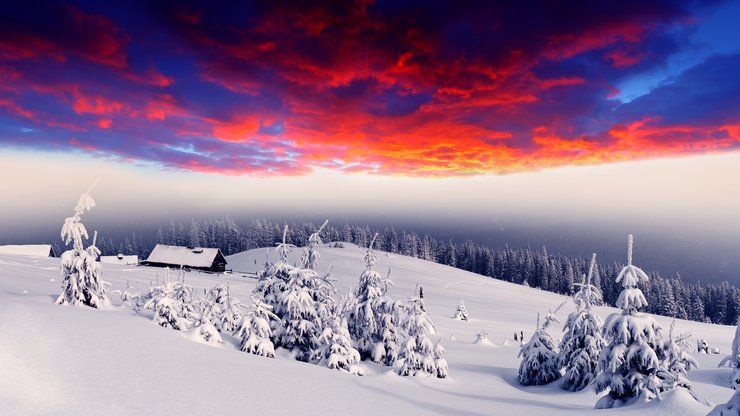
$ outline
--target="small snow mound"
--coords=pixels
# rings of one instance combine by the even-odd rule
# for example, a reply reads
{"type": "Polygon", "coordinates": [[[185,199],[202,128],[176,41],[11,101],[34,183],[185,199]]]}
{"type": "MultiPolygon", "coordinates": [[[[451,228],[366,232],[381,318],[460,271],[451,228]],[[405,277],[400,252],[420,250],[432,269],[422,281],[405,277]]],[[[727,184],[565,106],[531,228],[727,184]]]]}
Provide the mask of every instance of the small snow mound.
{"type": "Polygon", "coordinates": [[[49,280],[51,282],[55,282],[57,280],[53,278],[49,280]]]}

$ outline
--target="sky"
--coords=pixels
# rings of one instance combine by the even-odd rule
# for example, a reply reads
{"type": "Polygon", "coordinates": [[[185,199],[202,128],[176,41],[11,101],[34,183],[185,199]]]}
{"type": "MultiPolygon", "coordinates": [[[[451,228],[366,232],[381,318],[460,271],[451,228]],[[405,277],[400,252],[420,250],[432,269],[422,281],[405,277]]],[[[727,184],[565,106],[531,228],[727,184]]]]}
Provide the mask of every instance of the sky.
{"type": "MultiPolygon", "coordinates": [[[[723,274],[732,273],[733,258],[740,258],[738,228],[740,161],[740,1],[652,1],[476,2],[410,1],[226,2],[218,5],[185,1],[73,1],[0,3],[0,176],[2,226],[6,237],[34,227],[54,227],[78,194],[97,178],[100,209],[90,218],[127,225],[217,215],[320,217],[414,225],[425,230],[447,223],[444,234],[523,242],[550,242],[574,252],[622,238],[628,229],[652,243],[677,249],[654,259],[683,258],[691,251],[701,265],[720,262],[723,274]]],[[[729,278],[740,280],[740,266],[729,278]]]]}

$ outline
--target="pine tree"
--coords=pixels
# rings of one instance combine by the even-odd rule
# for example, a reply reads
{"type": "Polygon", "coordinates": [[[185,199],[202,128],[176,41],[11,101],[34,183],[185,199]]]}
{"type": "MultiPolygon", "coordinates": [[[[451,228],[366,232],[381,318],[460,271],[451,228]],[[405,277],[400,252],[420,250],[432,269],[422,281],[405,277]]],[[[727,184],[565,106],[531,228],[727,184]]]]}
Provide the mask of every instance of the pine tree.
{"type": "Polygon", "coordinates": [[[229,296],[226,305],[222,305],[222,309],[219,309],[220,315],[217,320],[220,322],[220,331],[224,332],[231,333],[237,330],[244,316],[243,311],[244,306],[239,299],[231,296],[229,296]]]}
{"type": "Polygon", "coordinates": [[[67,246],[72,243],[72,249],[64,252],[61,256],[61,262],[63,278],[62,285],[62,292],[56,300],[56,304],[83,305],[98,308],[110,304],[107,294],[109,283],[102,280],[102,266],[97,260],[100,255],[100,251],[96,246],[97,231],[91,244],[86,250],[83,245],[83,239],[89,239],[85,226],[81,222],[81,215],[95,206],[95,202],[89,194],[94,185],[82,194],[74,209],[74,215],[65,219],[61,232],[61,237],[67,246]]]}
{"type": "Polygon", "coordinates": [[[461,300],[453,317],[453,319],[459,320],[468,321],[469,317],[468,318],[468,313],[464,304],[464,301],[461,300]]]}
{"type": "Polygon", "coordinates": [[[574,285],[580,288],[573,296],[577,310],[568,316],[564,329],[564,336],[560,344],[559,365],[566,370],[561,382],[561,387],[566,390],[573,391],[581,390],[590,384],[595,377],[600,353],[605,344],[601,335],[601,331],[603,323],[600,317],[591,310],[591,303],[601,301],[601,292],[595,287],[591,283],[596,258],[596,254],[593,254],[587,278],[583,283],[574,285]]]}
{"type": "MultiPolygon", "coordinates": [[[[324,285],[328,283],[320,278],[314,269],[308,268],[298,268],[287,264],[288,256],[293,246],[287,243],[288,226],[283,230],[283,242],[277,246],[279,260],[266,271],[262,273],[262,277],[255,290],[260,299],[272,307],[273,313],[279,317],[279,326],[273,328],[273,345],[292,351],[296,360],[308,362],[312,360],[318,347],[318,338],[323,328],[321,317],[319,313],[318,302],[325,290],[324,285]]],[[[304,258],[314,262],[318,260],[318,253],[312,253],[310,248],[304,258]]],[[[308,240],[319,241],[318,233],[314,233],[308,240]]]]}
{"type": "Polygon", "coordinates": [[[732,370],[730,377],[730,386],[732,389],[740,391],[740,323],[739,321],[736,331],[732,346],[732,350],[730,355],[726,357],[719,363],[719,367],[729,366],[732,370]]]}
{"type": "Polygon", "coordinates": [[[261,356],[272,358],[275,356],[274,345],[271,340],[273,333],[271,322],[277,322],[279,325],[279,318],[271,311],[273,307],[263,302],[255,297],[253,307],[244,317],[237,330],[235,335],[241,339],[240,350],[246,352],[261,356]]]}
{"type": "Polygon", "coordinates": [[[665,341],[662,368],[666,372],[660,376],[663,380],[663,389],[667,389],[680,387],[691,390],[691,385],[688,379],[688,373],[692,367],[698,367],[698,363],[688,352],[690,345],[688,341],[690,334],[684,333],[674,336],[675,320],[673,320],[669,332],[669,336],[665,341]]]}
{"type": "Polygon", "coordinates": [[[740,390],[738,390],[726,404],[716,406],[707,416],[740,416],[740,390]]]}
{"type": "Polygon", "coordinates": [[[165,269],[165,279],[162,285],[151,288],[147,296],[148,299],[144,305],[144,309],[149,309],[154,311],[152,320],[159,325],[166,328],[168,327],[177,330],[185,330],[189,325],[188,320],[181,316],[183,309],[182,305],[174,298],[174,291],[168,277],[169,273],[169,269],[165,269]]]}
{"type": "Polygon", "coordinates": [[[617,307],[622,309],[622,313],[613,313],[607,318],[603,331],[608,344],[602,351],[599,361],[599,374],[596,379],[596,391],[601,392],[608,389],[609,393],[597,402],[596,408],[611,408],[617,406],[628,405],[639,399],[648,400],[660,396],[662,388],[662,381],[660,377],[661,360],[664,355],[664,342],[659,335],[660,327],[652,317],[639,313],[639,310],[647,306],[647,302],[641,290],[637,287],[638,283],[649,281],[646,273],[632,264],[633,237],[628,235],[628,256],[627,263],[615,280],[622,283],[623,289],[617,301],[617,307]]]}
{"type": "Polygon", "coordinates": [[[439,369],[438,364],[446,365],[446,361],[442,361],[443,348],[435,349],[428,335],[436,334],[436,330],[426,313],[422,299],[414,297],[409,300],[407,308],[407,314],[402,324],[408,334],[401,348],[398,363],[398,373],[403,376],[427,374],[442,378],[448,376],[445,368],[439,369]]]}
{"type": "Polygon", "coordinates": [[[201,310],[199,315],[195,319],[191,330],[194,336],[208,343],[217,345],[219,344],[223,344],[223,340],[220,335],[218,330],[212,323],[215,319],[215,306],[213,300],[205,300],[201,302],[201,310]]]}
{"type": "Polygon", "coordinates": [[[364,375],[364,370],[359,366],[360,358],[360,354],[353,346],[347,326],[347,321],[334,314],[331,324],[324,328],[319,338],[321,346],[318,352],[317,360],[319,365],[332,369],[340,370],[359,375],[364,375]]]}
{"type": "Polygon", "coordinates": [[[558,356],[555,350],[555,344],[546,329],[553,323],[559,322],[555,315],[565,303],[563,303],[553,312],[548,313],[545,318],[543,325],[539,327],[539,313],[538,315],[537,329],[527,343],[522,346],[518,356],[523,358],[520,364],[518,376],[520,384],[525,386],[534,385],[544,385],[556,380],[561,376],[558,360],[558,356]]]}
{"type": "Polygon", "coordinates": [[[373,251],[373,247],[378,235],[375,234],[362,258],[365,268],[360,277],[357,289],[347,315],[348,319],[348,327],[356,348],[360,353],[362,359],[371,359],[375,362],[391,366],[396,360],[398,353],[399,331],[397,327],[398,320],[397,313],[399,304],[388,297],[387,292],[392,283],[388,277],[384,279],[377,271],[373,270],[377,258],[373,251]]]}

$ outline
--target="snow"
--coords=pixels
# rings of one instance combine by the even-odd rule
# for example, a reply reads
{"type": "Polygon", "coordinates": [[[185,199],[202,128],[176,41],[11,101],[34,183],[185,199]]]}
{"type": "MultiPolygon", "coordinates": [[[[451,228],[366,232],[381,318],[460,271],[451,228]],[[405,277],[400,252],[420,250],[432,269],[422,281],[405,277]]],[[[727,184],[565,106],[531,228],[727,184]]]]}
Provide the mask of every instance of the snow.
{"type": "Polygon", "coordinates": [[[23,255],[30,256],[45,257],[49,257],[52,250],[51,245],[47,244],[43,244],[39,245],[0,245],[0,254],[23,255]]]}
{"type": "Polygon", "coordinates": [[[145,262],[170,264],[179,266],[180,265],[190,267],[211,267],[220,249],[212,248],[190,248],[178,246],[173,246],[157,244],[145,262]]]}
{"type": "MultiPolygon", "coordinates": [[[[383,275],[391,266],[394,285],[388,295],[405,303],[418,284],[424,287],[425,308],[439,335],[429,337],[435,345],[441,338],[449,370],[447,378],[398,376],[392,368],[363,361],[364,378],[293,360],[284,350],[276,349],[276,358],[267,358],[239,351],[241,339],[222,333],[224,344],[217,347],[190,340],[187,333],[163,328],[151,322],[152,311],[143,311],[141,315],[117,306],[102,310],[54,305],[59,286],[59,259],[0,255],[0,412],[5,416],[70,414],[81,415],[119,415],[280,414],[303,415],[329,414],[478,415],[503,414],[580,415],[706,415],[713,407],[703,405],[681,390],[666,393],[661,400],[606,411],[593,409],[598,397],[591,387],[577,393],[563,391],[557,382],[545,386],[523,387],[517,383],[519,345],[504,342],[515,331],[524,331],[526,341],[534,332],[537,313],[556,308],[566,297],[481,276],[421,260],[379,252],[375,269],[383,275]],[[474,314],[469,322],[454,320],[451,316],[461,298],[474,314]],[[495,348],[486,348],[471,342],[484,327],[495,348]]],[[[723,355],[695,354],[699,367],[687,374],[696,393],[717,405],[728,402],[734,393],[729,387],[730,368],[716,368],[723,355]]],[[[365,266],[360,260],[365,251],[346,242],[343,248],[320,247],[319,273],[331,264],[338,293],[345,293],[356,285],[365,266]]],[[[134,291],[144,292],[163,275],[160,268],[105,265],[102,278],[112,283],[111,289],[124,290],[127,280],[134,291]]],[[[233,276],[218,276],[192,271],[185,278],[198,294],[220,282],[228,283],[232,295],[247,302],[257,281],[233,276]]],[[[677,320],[676,332],[688,332],[729,354],[735,327],[677,320]]],[[[257,249],[226,258],[234,269],[257,272],[265,257],[265,249],[257,249]]],[[[605,307],[591,308],[603,318],[617,309],[605,307]]],[[[562,318],[576,309],[571,301],[557,314],[562,318]]],[[[663,328],[670,328],[671,318],[654,317],[663,328]]],[[[289,262],[299,264],[301,249],[290,254],[289,262]]],[[[555,339],[563,336],[555,325],[548,330],[555,339]]],[[[119,298],[113,294],[112,303],[118,306],[119,298]]],[[[270,259],[276,260],[275,250],[270,250],[270,259]]]]}
{"type": "Polygon", "coordinates": [[[104,264],[132,265],[138,265],[139,260],[137,255],[123,255],[119,254],[114,256],[100,256],[100,262],[104,264]]]}

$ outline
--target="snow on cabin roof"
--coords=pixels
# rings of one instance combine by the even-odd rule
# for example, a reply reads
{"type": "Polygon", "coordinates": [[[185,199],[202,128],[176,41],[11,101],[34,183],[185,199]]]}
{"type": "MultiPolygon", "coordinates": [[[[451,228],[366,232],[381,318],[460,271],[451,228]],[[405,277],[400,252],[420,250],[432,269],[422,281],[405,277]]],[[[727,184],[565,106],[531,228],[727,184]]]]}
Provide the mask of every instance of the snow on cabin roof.
{"type": "Polygon", "coordinates": [[[137,255],[123,255],[119,254],[114,256],[100,256],[101,263],[111,264],[130,265],[137,265],[139,260],[137,255]]]}
{"type": "Polygon", "coordinates": [[[40,245],[0,245],[0,254],[23,255],[43,257],[49,257],[52,252],[52,247],[48,244],[42,244],[40,245]]]}
{"type": "Polygon", "coordinates": [[[178,266],[180,265],[192,267],[211,267],[219,252],[218,248],[203,248],[199,247],[193,248],[157,244],[147,259],[146,262],[170,264],[178,266]]]}

